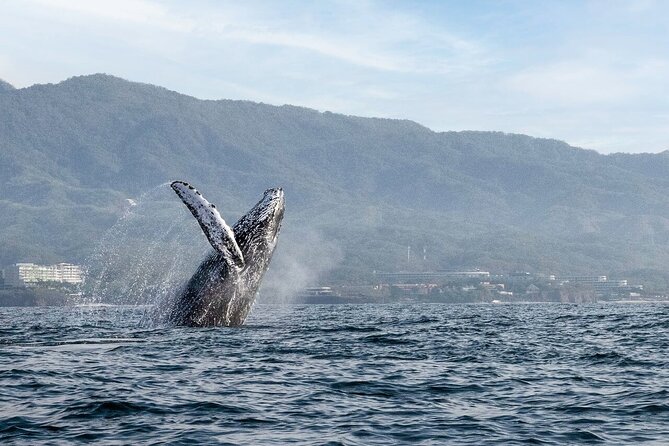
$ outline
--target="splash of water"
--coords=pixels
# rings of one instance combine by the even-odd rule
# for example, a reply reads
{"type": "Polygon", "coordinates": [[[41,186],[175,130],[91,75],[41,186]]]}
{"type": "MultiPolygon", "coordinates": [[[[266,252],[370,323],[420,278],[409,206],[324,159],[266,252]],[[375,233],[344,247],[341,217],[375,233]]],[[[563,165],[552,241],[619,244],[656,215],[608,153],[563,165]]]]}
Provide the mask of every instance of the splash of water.
{"type": "Polygon", "coordinates": [[[193,218],[184,210],[179,200],[175,200],[168,183],[164,183],[144,193],[135,200],[128,200],[128,206],[123,215],[105,234],[85,265],[87,273],[81,297],[76,303],[82,306],[117,305],[130,307],[144,306],[146,310],[143,323],[161,320],[160,310],[169,306],[169,302],[177,295],[183,285],[192,275],[202,259],[211,248],[193,218]]]}
{"type": "MultiPolygon", "coordinates": [[[[75,303],[82,308],[82,318],[90,322],[87,308],[110,305],[125,307],[114,312],[118,318],[136,319],[137,306],[145,307],[140,325],[154,325],[163,321],[186,284],[211,249],[197,222],[175,197],[169,182],[149,190],[136,199],[128,199],[124,214],[104,235],[85,265],[87,273],[81,296],[75,303]]],[[[318,284],[319,278],[340,263],[343,258],[341,250],[336,243],[323,237],[320,232],[306,227],[295,227],[282,235],[276,255],[260,290],[261,300],[270,303],[289,303],[306,287],[318,284]]]]}

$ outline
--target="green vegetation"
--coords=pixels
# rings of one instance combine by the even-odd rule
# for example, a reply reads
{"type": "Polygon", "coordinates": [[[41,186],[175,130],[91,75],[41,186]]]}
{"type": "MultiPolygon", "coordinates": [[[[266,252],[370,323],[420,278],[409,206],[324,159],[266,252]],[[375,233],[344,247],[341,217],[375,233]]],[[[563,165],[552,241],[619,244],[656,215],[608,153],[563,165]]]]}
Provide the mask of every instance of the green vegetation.
{"type": "Polygon", "coordinates": [[[171,179],[186,179],[205,192],[231,222],[252,205],[267,186],[282,185],[288,194],[284,243],[297,243],[302,228],[318,231],[324,240],[336,244],[344,259],[331,273],[331,278],[361,283],[374,270],[406,270],[406,246],[411,245],[417,254],[409,267],[419,269],[441,269],[477,266],[494,271],[530,270],[557,273],[605,273],[633,278],[636,271],[645,277],[659,277],[658,286],[668,283],[669,237],[669,153],[606,156],[568,146],[564,142],[496,132],[434,132],[411,121],[351,117],[290,106],[279,107],[242,101],[203,101],[154,86],[130,82],[106,75],[76,77],[55,85],[37,85],[20,90],[0,84],[0,265],[25,260],[48,263],[65,260],[79,263],[91,253],[95,243],[122,213],[124,200],[171,179]]]}
{"type": "Polygon", "coordinates": [[[0,93],[7,91],[15,90],[14,89],[14,87],[12,85],[1,79],[0,80],[0,93]]]}
{"type": "Polygon", "coordinates": [[[67,301],[67,296],[65,291],[57,289],[27,288],[14,288],[12,289],[0,289],[0,307],[21,307],[44,306],[63,306],[67,301]]]}

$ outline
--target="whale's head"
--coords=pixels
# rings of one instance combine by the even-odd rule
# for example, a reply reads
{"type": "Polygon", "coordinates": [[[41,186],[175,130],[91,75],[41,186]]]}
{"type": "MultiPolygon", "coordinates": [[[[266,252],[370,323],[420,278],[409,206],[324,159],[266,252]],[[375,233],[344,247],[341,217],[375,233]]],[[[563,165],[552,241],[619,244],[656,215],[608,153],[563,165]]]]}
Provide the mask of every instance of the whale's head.
{"type": "Polygon", "coordinates": [[[253,210],[258,209],[257,219],[259,224],[264,227],[265,235],[270,242],[275,242],[280,229],[284,214],[285,202],[283,189],[279,187],[265,190],[263,197],[253,210]]]}
{"type": "Polygon", "coordinates": [[[265,191],[260,201],[245,215],[234,225],[234,231],[236,236],[248,250],[257,251],[272,251],[276,243],[283,218],[285,205],[284,192],[282,188],[272,188],[265,191]]]}

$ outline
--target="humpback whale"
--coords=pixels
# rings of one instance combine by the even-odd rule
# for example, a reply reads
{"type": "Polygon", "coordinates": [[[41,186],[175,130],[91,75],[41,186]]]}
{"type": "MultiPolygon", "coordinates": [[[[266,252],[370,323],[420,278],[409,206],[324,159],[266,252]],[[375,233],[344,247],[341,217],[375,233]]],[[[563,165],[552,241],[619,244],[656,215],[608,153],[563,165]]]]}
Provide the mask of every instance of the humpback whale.
{"type": "Polygon", "coordinates": [[[176,298],[168,314],[169,321],[178,325],[199,326],[238,326],[243,324],[251,309],[262,278],[268,268],[276,244],[284,213],[284,194],[281,188],[266,189],[261,200],[245,215],[230,228],[214,205],[209,203],[192,185],[182,181],[173,181],[171,187],[197,220],[213,248],[212,252],[206,256],[195,273],[176,298]]]}

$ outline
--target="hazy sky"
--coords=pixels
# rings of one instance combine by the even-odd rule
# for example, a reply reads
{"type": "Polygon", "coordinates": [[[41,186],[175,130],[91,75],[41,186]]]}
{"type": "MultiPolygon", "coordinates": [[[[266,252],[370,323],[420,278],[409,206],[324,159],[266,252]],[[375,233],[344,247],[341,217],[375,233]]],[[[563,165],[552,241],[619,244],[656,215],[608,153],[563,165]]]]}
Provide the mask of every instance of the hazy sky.
{"type": "Polygon", "coordinates": [[[201,98],[234,98],[277,104],[287,103],[348,114],[412,119],[435,130],[497,130],[561,139],[575,145],[604,152],[658,152],[669,148],[669,1],[501,1],[250,1],[186,1],[118,0],[110,1],[10,0],[0,3],[0,77],[18,87],[63,80],[74,75],[104,72],[131,80],[151,83],[201,98]]]}

